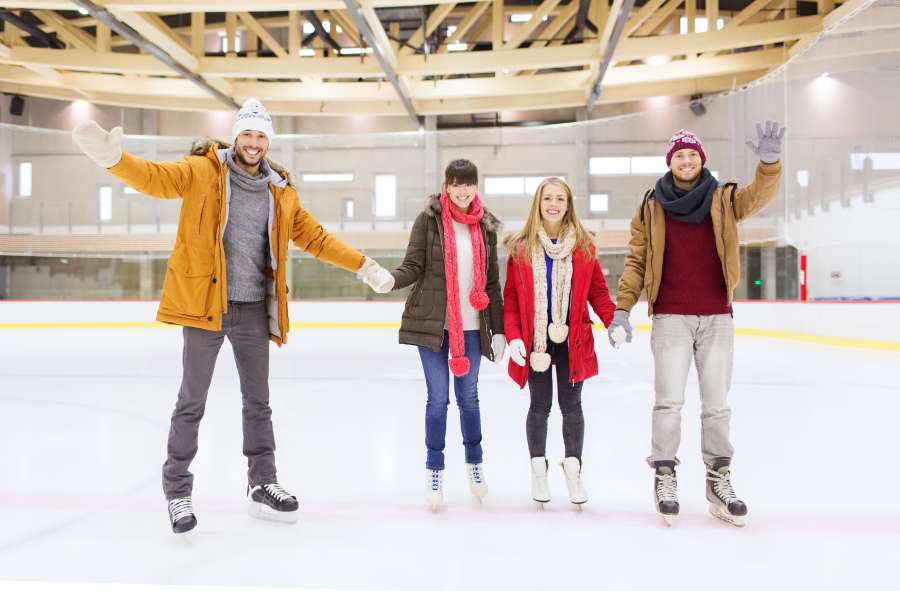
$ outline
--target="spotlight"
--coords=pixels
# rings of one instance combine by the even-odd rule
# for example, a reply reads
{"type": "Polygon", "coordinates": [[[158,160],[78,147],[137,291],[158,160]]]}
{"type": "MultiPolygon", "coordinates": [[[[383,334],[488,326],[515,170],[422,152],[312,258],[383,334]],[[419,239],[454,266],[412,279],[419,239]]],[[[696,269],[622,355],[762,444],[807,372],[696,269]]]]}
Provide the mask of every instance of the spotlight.
{"type": "Polygon", "coordinates": [[[9,109],[12,116],[20,116],[23,114],[25,105],[25,100],[22,96],[14,95],[11,97],[9,109]]]}
{"type": "Polygon", "coordinates": [[[702,102],[702,94],[696,94],[692,95],[689,103],[689,107],[693,114],[698,117],[702,116],[706,114],[707,110],[705,106],[702,102]]]}

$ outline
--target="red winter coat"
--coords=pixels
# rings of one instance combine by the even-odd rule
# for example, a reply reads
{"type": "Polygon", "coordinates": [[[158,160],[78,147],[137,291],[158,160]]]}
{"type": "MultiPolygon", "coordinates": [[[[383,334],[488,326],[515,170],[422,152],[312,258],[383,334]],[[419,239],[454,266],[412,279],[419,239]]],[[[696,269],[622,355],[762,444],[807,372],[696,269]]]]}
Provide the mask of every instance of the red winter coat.
{"type": "MultiPolygon", "coordinates": [[[[590,258],[586,257],[580,248],[575,248],[572,257],[573,268],[568,334],[570,379],[573,384],[598,374],[598,361],[595,353],[591,319],[587,310],[587,301],[606,327],[612,322],[615,306],[610,297],[600,264],[595,255],[590,258]]],[[[509,359],[508,374],[522,389],[528,381],[529,359],[533,344],[534,318],[534,294],[533,271],[529,260],[523,261],[511,255],[508,260],[506,283],[504,289],[504,332],[508,342],[518,338],[523,340],[528,354],[524,368],[509,359]]]]}

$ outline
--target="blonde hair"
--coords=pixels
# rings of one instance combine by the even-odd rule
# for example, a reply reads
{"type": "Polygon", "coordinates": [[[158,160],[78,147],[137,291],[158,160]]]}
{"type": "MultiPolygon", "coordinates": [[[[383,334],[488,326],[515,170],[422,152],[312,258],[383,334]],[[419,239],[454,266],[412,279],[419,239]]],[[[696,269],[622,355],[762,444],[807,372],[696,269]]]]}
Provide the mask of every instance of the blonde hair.
{"type": "Polygon", "coordinates": [[[535,192],[526,224],[522,230],[507,237],[504,243],[511,256],[523,259],[528,259],[531,253],[542,248],[538,238],[538,231],[542,224],[540,204],[546,187],[551,184],[556,184],[562,187],[567,196],[567,209],[562,221],[561,234],[568,230],[575,230],[575,248],[581,248],[588,259],[594,257],[594,248],[593,235],[581,223],[575,210],[574,197],[571,187],[563,180],[557,177],[548,177],[541,182],[535,192]]]}

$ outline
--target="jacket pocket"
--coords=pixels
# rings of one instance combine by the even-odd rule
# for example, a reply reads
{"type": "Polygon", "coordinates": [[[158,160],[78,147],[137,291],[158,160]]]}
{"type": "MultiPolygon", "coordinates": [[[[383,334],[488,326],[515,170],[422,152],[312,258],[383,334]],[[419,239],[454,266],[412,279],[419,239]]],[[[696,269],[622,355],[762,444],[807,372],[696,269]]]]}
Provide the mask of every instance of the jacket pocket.
{"type": "Polygon", "coordinates": [[[187,256],[187,250],[183,247],[175,250],[170,258],[164,285],[161,305],[174,312],[187,316],[202,317],[208,314],[214,266],[213,261],[187,256]]]}

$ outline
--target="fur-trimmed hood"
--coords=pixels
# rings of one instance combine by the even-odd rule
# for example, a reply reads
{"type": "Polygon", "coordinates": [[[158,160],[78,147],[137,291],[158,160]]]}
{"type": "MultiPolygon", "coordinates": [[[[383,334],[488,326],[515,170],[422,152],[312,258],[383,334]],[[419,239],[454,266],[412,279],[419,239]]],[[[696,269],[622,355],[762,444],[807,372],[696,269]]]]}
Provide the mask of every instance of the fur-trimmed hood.
{"type": "MultiPolygon", "coordinates": [[[[208,137],[202,137],[194,140],[191,147],[189,155],[198,156],[206,156],[211,148],[218,150],[226,150],[232,147],[231,143],[208,137]]],[[[265,160],[270,169],[277,174],[283,179],[287,180],[288,184],[293,186],[294,182],[292,174],[284,167],[267,156],[265,160]]]]}
{"type": "MultiPolygon", "coordinates": [[[[426,200],[424,212],[431,217],[439,217],[442,209],[440,202],[440,194],[431,194],[426,200]]],[[[482,221],[488,230],[498,235],[502,228],[502,222],[497,218],[485,207],[482,221]]]]}

